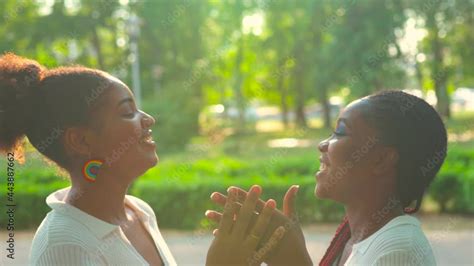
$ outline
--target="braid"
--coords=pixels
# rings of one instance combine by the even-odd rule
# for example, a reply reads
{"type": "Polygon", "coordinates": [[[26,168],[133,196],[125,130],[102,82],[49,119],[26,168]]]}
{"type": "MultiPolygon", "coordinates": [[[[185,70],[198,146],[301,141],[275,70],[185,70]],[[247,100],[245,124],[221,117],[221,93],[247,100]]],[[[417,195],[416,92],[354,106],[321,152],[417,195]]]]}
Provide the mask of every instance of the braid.
{"type": "Polygon", "coordinates": [[[334,236],[325,254],[318,265],[323,266],[328,266],[332,265],[337,258],[339,254],[343,252],[344,247],[351,236],[349,223],[346,215],[338,227],[334,236]]]}

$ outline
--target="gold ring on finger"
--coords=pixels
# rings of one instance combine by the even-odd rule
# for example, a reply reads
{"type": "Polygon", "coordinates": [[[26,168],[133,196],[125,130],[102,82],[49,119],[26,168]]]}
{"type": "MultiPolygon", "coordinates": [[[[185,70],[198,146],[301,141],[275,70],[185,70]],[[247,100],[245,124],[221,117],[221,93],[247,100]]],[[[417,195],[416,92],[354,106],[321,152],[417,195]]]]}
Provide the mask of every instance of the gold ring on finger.
{"type": "Polygon", "coordinates": [[[257,236],[252,233],[251,235],[250,233],[250,237],[254,238],[254,239],[258,240],[261,238],[257,236]]]}

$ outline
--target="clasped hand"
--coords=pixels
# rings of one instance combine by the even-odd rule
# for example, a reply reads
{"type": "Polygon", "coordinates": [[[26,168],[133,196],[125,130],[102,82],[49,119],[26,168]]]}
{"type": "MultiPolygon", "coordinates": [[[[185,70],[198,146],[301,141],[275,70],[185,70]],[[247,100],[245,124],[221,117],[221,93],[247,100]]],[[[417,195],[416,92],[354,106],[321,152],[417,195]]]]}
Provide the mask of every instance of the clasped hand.
{"type": "MultiPolygon", "coordinates": [[[[247,214],[243,221],[250,228],[258,223],[262,219],[259,226],[266,224],[265,228],[260,228],[257,236],[261,236],[259,242],[255,248],[259,248],[259,260],[251,261],[256,264],[260,264],[262,260],[269,265],[313,265],[306,247],[304,236],[298,221],[295,206],[295,199],[299,186],[294,185],[289,188],[283,199],[283,213],[276,208],[276,203],[273,199],[266,202],[258,198],[261,193],[261,188],[258,186],[253,186],[248,193],[243,189],[236,187],[231,187],[227,190],[234,193],[232,199],[218,192],[212,193],[211,198],[213,202],[225,207],[222,214],[216,211],[210,210],[205,213],[209,219],[219,223],[219,228],[214,230],[215,242],[221,231],[222,220],[224,219],[226,210],[232,206],[231,211],[245,210],[247,214]],[[278,231],[283,226],[285,235],[280,238],[279,243],[271,245],[266,244],[272,242],[273,244],[278,237],[271,238],[278,231]],[[244,206],[248,199],[253,204],[244,206]],[[271,208],[272,212],[265,212],[265,208],[271,208]],[[271,216],[268,222],[267,214],[271,216]],[[232,203],[228,203],[231,199],[232,203]],[[256,189],[255,193],[252,192],[256,189]]],[[[241,216],[226,216],[228,222],[233,219],[236,225],[241,216]]],[[[223,261],[221,265],[226,265],[233,264],[231,260],[223,261]]],[[[254,245],[257,240],[254,238],[254,245]]]]}
{"type": "Polygon", "coordinates": [[[215,237],[208,251],[206,265],[260,265],[267,255],[278,243],[284,235],[286,231],[285,227],[281,226],[274,231],[269,239],[263,246],[259,247],[258,246],[266,230],[276,206],[276,202],[270,199],[265,204],[256,222],[251,224],[255,208],[262,189],[258,186],[253,186],[242,206],[237,202],[238,192],[236,189],[230,189],[229,192],[215,237]]]}

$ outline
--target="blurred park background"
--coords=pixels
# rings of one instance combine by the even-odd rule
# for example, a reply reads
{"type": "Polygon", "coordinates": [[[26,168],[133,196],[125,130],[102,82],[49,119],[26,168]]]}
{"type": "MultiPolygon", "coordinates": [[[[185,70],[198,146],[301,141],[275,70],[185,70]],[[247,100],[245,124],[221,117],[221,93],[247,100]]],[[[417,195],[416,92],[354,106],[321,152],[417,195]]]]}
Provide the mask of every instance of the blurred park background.
{"type": "MultiPolygon", "coordinates": [[[[343,207],[331,201],[314,199],[314,174],[319,167],[317,144],[330,135],[339,111],[350,101],[380,90],[391,89],[404,90],[424,98],[442,115],[450,135],[447,159],[425,198],[420,217],[427,222],[424,228],[448,232],[441,237],[442,263],[473,264],[474,230],[474,0],[468,0],[293,0],[1,0],[0,5],[0,52],[11,51],[37,60],[48,67],[77,64],[104,70],[123,80],[132,89],[141,108],[155,117],[157,121],[153,130],[161,162],[134,182],[128,192],[147,201],[155,209],[161,229],[183,230],[186,241],[208,241],[213,225],[204,219],[204,211],[214,207],[208,198],[212,191],[224,191],[230,184],[248,188],[253,184],[262,184],[265,198],[276,198],[280,204],[285,191],[291,184],[299,184],[298,211],[306,230],[317,224],[329,224],[326,238],[318,242],[322,253],[343,214],[343,207]],[[460,245],[464,251],[458,257],[455,252],[460,245]]],[[[28,146],[25,164],[16,166],[16,230],[26,230],[29,238],[50,209],[45,203],[46,195],[69,184],[67,177],[43,159],[32,147],[28,146]]],[[[206,245],[181,246],[181,256],[206,245]]],[[[4,226],[7,216],[2,214],[0,221],[4,226]]],[[[2,198],[7,189],[2,181],[2,198]]],[[[6,165],[5,158],[0,158],[0,164],[6,165]]]]}

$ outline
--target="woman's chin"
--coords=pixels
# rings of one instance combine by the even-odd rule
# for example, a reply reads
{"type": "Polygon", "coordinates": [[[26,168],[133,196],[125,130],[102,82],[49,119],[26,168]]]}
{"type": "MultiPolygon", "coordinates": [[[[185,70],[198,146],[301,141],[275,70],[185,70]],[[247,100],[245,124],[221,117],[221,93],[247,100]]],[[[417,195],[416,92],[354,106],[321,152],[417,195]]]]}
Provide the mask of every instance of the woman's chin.
{"type": "Polygon", "coordinates": [[[324,185],[320,183],[317,183],[315,187],[314,194],[317,198],[323,199],[328,198],[327,191],[328,193],[328,190],[324,188],[324,185]]]}
{"type": "Polygon", "coordinates": [[[325,186],[324,179],[325,179],[327,175],[326,171],[319,170],[315,175],[316,181],[315,189],[314,191],[314,195],[318,198],[322,198],[320,199],[327,198],[327,190],[325,186]]]}
{"type": "Polygon", "coordinates": [[[157,154],[155,153],[151,154],[150,154],[143,158],[142,163],[143,167],[147,169],[145,170],[148,170],[156,166],[159,161],[159,158],[157,154]]]}
{"type": "Polygon", "coordinates": [[[151,165],[150,168],[154,167],[155,166],[156,166],[159,161],[159,158],[157,154],[155,152],[153,156],[151,156],[150,161],[151,165]]]}

